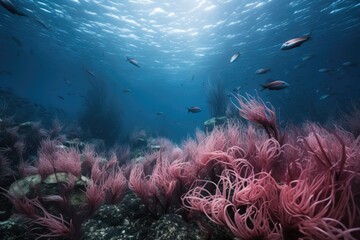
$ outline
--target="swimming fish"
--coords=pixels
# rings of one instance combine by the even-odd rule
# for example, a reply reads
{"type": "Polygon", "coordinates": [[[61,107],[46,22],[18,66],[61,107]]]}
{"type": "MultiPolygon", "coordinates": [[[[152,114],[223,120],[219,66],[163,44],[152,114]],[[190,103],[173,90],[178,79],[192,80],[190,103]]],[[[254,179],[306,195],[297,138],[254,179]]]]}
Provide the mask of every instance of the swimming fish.
{"type": "Polygon", "coordinates": [[[306,61],[312,58],[314,56],[312,55],[307,55],[303,57],[302,60],[302,61],[306,61]]]}
{"type": "Polygon", "coordinates": [[[230,63],[233,63],[234,62],[239,58],[240,54],[238,51],[237,53],[233,54],[231,58],[230,59],[230,63]]]}
{"type": "Polygon", "coordinates": [[[331,71],[331,69],[327,68],[322,68],[318,70],[318,72],[323,73],[327,73],[331,71]]]}
{"type": "Polygon", "coordinates": [[[0,0],[0,5],[1,5],[7,10],[10,12],[15,15],[22,16],[26,16],[23,12],[19,11],[15,6],[10,0],[0,0]]]}
{"type": "Polygon", "coordinates": [[[301,46],[304,42],[308,41],[311,37],[311,34],[309,34],[302,37],[294,38],[290,40],[287,41],[283,44],[282,45],[280,49],[283,50],[289,50],[293,48],[295,48],[301,46]]]}
{"type": "Polygon", "coordinates": [[[294,68],[294,69],[298,69],[303,67],[304,65],[300,63],[300,64],[295,65],[294,68]]]}
{"type": "Polygon", "coordinates": [[[323,94],[325,95],[321,95],[319,98],[319,100],[323,100],[329,97],[331,95],[329,94],[323,94]]]}
{"type": "Polygon", "coordinates": [[[138,63],[138,61],[133,58],[131,58],[127,57],[127,61],[128,61],[132,64],[137,67],[140,67],[138,63]]]}
{"type": "Polygon", "coordinates": [[[195,107],[192,107],[188,108],[188,112],[194,113],[198,113],[201,112],[201,108],[199,107],[193,106],[195,107]]]}
{"type": "Polygon", "coordinates": [[[129,89],[123,89],[122,91],[125,93],[130,93],[132,91],[129,89]]]}
{"type": "Polygon", "coordinates": [[[343,66],[347,67],[352,66],[357,66],[357,64],[353,62],[349,61],[345,61],[347,62],[343,62],[342,65],[343,66]]]}
{"type": "Polygon", "coordinates": [[[269,68],[263,68],[256,70],[256,72],[254,73],[259,74],[264,74],[271,71],[271,69],[269,68]]]}
{"type": "Polygon", "coordinates": [[[87,73],[93,77],[95,77],[95,74],[91,71],[87,69],[85,69],[87,73]]]}
{"type": "Polygon", "coordinates": [[[260,86],[262,86],[262,90],[266,89],[273,90],[280,90],[288,87],[290,85],[287,82],[279,80],[272,80],[272,81],[265,83],[260,86]]]}
{"type": "Polygon", "coordinates": [[[35,21],[40,25],[46,29],[50,29],[50,28],[45,22],[40,19],[36,17],[35,16],[35,21]]]}

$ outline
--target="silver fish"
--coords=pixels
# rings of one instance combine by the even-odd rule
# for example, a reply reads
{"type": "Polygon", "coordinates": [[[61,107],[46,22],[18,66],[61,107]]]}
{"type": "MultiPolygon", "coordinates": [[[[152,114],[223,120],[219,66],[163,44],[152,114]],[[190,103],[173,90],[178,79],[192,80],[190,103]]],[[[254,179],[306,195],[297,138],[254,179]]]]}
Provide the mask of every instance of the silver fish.
{"type": "Polygon", "coordinates": [[[323,100],[329,97],[331,95],[327,94],[325,94],[321,96],[320,95],[319,100],[323,100]]]}
{"type": "Polygon", "coordinates": [[[302,37],[294,38],[290,40],[287,41],[283,44],[282,45],[280,49],[283,50],[289,50],[293,48],[295,48],[301,46],[304,42],[308,41],[311,37],[311,34],[309,34],[302,37]]]}
{"type": "Polygon", "coordinates": [[[306,61],[314,57],[312,56],[314,55],[307,55],[303,57],[302,60],[302,61],[306,61]]]}
{"type": "Polygon", "coordinates": [[[256,72],[254,73],[259,74],[264,74],[271,71],[271,69],[269,68],[263,68],[256,70],[256,72]]]}
{"type": "Polygon", "coordinates": [[[273,90],[280,90],[288,87],[290,85],[287,82],[279,80],[275,80],[268,82],[261,85],[263,89],[262,90],[266,89],[273,90]]]}
{"type": "Polygon", "coordinates": [[[136,59],[127,57],[127,61],[128,61],[132,64],[137,67],[140,67],[137,60],[136,59]]]}
{"type": "Polygon", "coordinates": [[[327,73],[331,71],[331,69],[327,68],[322,68],[318,70],[318,72],[323,73],[327,73]]]}
{"type": "Polygon", "coordinates": [[[347,67],[352,66],[357,66],[357,64],[353,62],[349,61],[345,61],[347,62],[343,62],[342,65],[343,66],[347,67]]]}
{"type": "Polygon", "coordinates": [[[161,116],[165,114],[164,112],[158,111],[160,112],[156,112],[157,117],[158,116],[161,116]]]}
{"type": "Polygon", "coordinates": [[[234,62],[239,58],[240,54],[238,51],[237,53],[233,54],[231,58],[230,59],[230,63],[233,63],[234,62]]]}

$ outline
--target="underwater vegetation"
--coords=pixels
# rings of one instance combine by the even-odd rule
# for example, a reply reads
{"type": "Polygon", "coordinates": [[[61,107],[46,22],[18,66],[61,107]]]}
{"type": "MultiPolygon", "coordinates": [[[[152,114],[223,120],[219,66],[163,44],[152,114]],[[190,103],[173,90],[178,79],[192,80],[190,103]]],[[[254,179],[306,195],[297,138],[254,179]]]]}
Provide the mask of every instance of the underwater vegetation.
{"type": "Polygon", "coordinates": [[[211,84],[207,90],[207,101],[209,106],[210,112],[210,116],[213,117],[218,117],[223,116],[225,115],[227,100],[224,81],[218,79],[215,83],[211,84]]]}
{"type": "Polygon", "coordinates": [[[37,153],[37,150],[43,140],[48,139],[56,139],[60,141],[64,141],[64,136],[61,134],[62,130],[62,126],[58,120],[54,120],[52,128],[47,130],[42,126],[40,122],[25,122],[17,124],[12,117],[5,117],[0,119],[0,158],[2,159],[0,162],[0,180],[4,181],[8,178],[6,181],[12,181],[11,177],[15,174],[17,177],[16,170],[18,169],[13,166],[22,166],[26,164],[26,160],[30,160],[33,155],[37,153]]]}
{"type": "Polygon", "coordinates": [[[93,81],[90,88],[84,97],[84,108],[79,118],[79,124],[82,129],[85,133],[84,135],[87,139],[94,138],[98,138],[104,140],[106,145],[111,146],[115,143],[119,136],[121,131],[121,122],[120,105],[118,99],[113,95],[109,94],[108,86],[104,80],[97,79],[97,81],[93,81]]]}
{"type": "Polygon", "coordinates": [[[78,149],[73,147],[60,149],[58,142],[50,140],[44,140],[39,151],[39,157],[34,166],[24,168],[25,175],[22,179],[11,185],[7,195],[15,208],[29,226],[33,235],[37,235],[41,237],[65,237],[69,239],[78,239],[81,235],[81,225],[85,219],[91,216],[98,207],[102,204],[108,203],[115,204],[120,202],[124,196],[126,184],[126,180],[124,176],[117,166],[117,160],[114,155],[109,161],[104,161],[95,154],[89,146],[84,147],[81,157],[78,149]]]}
{"type": "Polygon", "coordinates": [[[356,106],[358,105],[355,105],[346,112],[342,114],[341,122],[342,121],[343,121],[345,126],[347,126],[347,129],[354,134],[355,137],[358,137],[360,134],[360,120],[359,122],[360,116],[360,109],[356,106]]]}
{"type": "MultiPolygon", "coordinates": [[[[300,127],[290,126],[281,129],[273,107],[259,98],[248,95],[244,97],[238,96],[236,104],[240,114],[249,124],[232,121],[207,133],[198,130],[194,139],[189,138],[178,146],[166,139],[158,140],[159,147],[145,153],[143,157],[126,164],[120,164],[115,153],[106,158],[98,155],[90,145],[80,148],[78,144],[66,147],[58,140],[43,139],[36,158],[32,165],[23,167],[20,179],[12,184],[5,193],[13,205],[14,211],[28,228],[28,234],[39,238],[60,237],[68,239],[79,239],[82,234],[82,224],[94,215],[101,206],[121,203],[125,196],[131,196],[132,192],[138,197],[154,222],[166,215],[176,214],[181,216],[184,221],[198,223],[204,239],[211,239],[211,224],[218,225],[234,237],[242,239],[359,239],[360,235],[359,183],[360,177],[360,139],[336,124],[330,131],[318,124],[309,122],[300,127]]],[[[128,155],[128,147],[118,151],[128,155]]]]}
{"type": "Polygon", "coordinates": [[[359,1],[342,0],[298,1],[243,1],[229,0],[163,1],[141,0],[117,1],[44,1],[0,0],[0,86],[0,240],[66,239],[181,240],[351,240],[360,239],[360,109],[358,104],[344,112],[351,102],[359,98],[359,47],[355,42],[359,37],[359,1]],[[245,95],[256,90],[262,97],[245,95]],[[195,126],[204,129],[194,132],[195,126]],[[335,123],[337,114],[342,114],[335,123]]]}

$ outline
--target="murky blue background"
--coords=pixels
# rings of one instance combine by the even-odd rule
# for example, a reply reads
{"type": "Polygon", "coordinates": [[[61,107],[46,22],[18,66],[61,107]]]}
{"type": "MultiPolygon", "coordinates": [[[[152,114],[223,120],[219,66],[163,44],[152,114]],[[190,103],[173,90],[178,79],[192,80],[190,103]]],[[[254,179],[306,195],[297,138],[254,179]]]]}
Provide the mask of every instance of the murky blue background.
{"type": "Polygon", "coordinates": [[[227,94],[240,85],[240,94],[257,94],[274,105],[283,121],[300,123],[306,120],[325,122],[338,118],[341,111],[358,102],[360,94],[360,2],[355,0],[319,1],[301,0],[291,1],[277,0],[259,1],[225,0],[158,1],[152,0],[106,1],[75,0],[49,1],[12,0],[15,6],[29,17],[14,16],[1,6],[0,12],[0,86],[5,89],[10,87],[16,95],[47,107],[62,109],[70,120],[76,120],[84,107],[84,96],[92,86],[106,85],[108,95],[115,99],[121,114],[121,131],[124,136],[135,129],[145,129],[151,134],[164,136],[178,141],[192,134],[196,127],[202,128],[204,120],[211,118],[207,101],[207,91],[219,80],[223,81],[227,94]],[[312,32],[312,39],[301,46],[287,51],[280,50],[280,46],[287,40],[312,32]],[[289,83],[290,87],[280,91],[261,91],[260,85],[269,79],[279,79],[289,83]],[[186,113],[189,106],[199,106],[204,110],[196,114],[186,113]],[[140,69],[125,61],[127,56],[135,58],[139,63],[140,69]],[[254,74],[258,68],[271,68],[271,72],[263,75],[254,74]],[[233,64],[228,61],[236,51],[242,55],[233,64]],[[318,71],[325,68],[326,72],[318,71]]]}

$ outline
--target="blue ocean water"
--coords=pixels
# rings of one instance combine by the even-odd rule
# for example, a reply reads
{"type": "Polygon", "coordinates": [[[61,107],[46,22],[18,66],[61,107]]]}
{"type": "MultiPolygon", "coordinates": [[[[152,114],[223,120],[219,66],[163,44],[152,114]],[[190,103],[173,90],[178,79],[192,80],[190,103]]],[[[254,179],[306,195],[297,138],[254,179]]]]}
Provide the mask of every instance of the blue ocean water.
{"type": "MultiPolygon", "coordinates": [[[[209,90],[221,81],[227,95],[235,88],[240,87],[239,94],[257,94],[263,99],[272,103],[280,115],[282,121],[298,123],[308,120],[318,121],[324,123],[338,118],[342,111],[358,103],[360,90],[360,2],[353,0],[298,0],[292,1],[270,0],[263,1],[217,0],[156,1],[152,0],[105,1],[76,0],[48,1],[12,0],[13,6],[27,16],[20,16],[0,7],[0,86],[18,96],[48,108],[56,109],[64,115],[65,121],[76,121],[84,110],[89,90],[105,87],[104,94],[111,99],[107,100],[100,94],[98,100],[106,102],[93,105],[93,116],[102,115],[108,110],[119,115],[118,121],[121,129],[119,138],[124,138],[135,130],[144,129],[151,135],[167,137],[177,142],[194,133],[195,128],[203,129],[203,122],[212,117],[208,98],[209,90]],[[299,47],[288,50],[279,50],[285,41],[311,33],[311,39],[299,47]],[[261,85],[270,79],[286,81],[290,87],[277,91],[261,90],[261,85]],[[187,107],[198,106],[203,110],[199,113],[188,113],[187,107]],[[254,74],[259,68],[271,68],[270,72],[262,75],[254,74]],[[126,60],[127,56],[136,59],[140,67],[136,67],[126,60]],[[240,56],[235,62],[230,63],[231,56],[239,51],[240,56]]],[[[35,115],[22,114],[24,121],[28,118],[42,119],[41,113],[35,115]]],[[[92,124],[104,124],[103,118],[96,116],[92,124]]],[[[16,114],[27,111],[23,108],[18,108],[16,114]]],[[[1,96],[2,102],[7,101],[7,96],[1,96]]]]}

